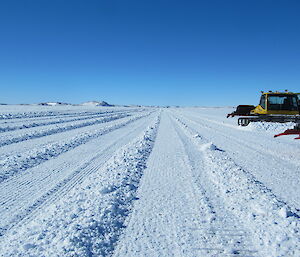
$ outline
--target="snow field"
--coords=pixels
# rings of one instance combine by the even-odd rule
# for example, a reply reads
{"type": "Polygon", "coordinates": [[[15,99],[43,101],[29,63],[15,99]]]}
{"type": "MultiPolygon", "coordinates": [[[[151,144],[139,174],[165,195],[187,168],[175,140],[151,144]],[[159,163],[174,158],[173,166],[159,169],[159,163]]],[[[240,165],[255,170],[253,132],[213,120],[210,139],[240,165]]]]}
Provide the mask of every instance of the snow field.
{"type": "MultiPolygon", "coordinates": [[[[36,118],[24,119],[20,119],[20,121],[13,120],[12,122],[5,121],[4,123],[0,123],[0,133],[2,132],[18,130],[31,128],[34,127],[44,126],[71,122],[78,121],[89,120],[97,118],[100,118],[111,115],[111,112],[97,112],[95,113],[87,113],[83,115],[84,114],[76,114],[68,116],[67,118],[59,115],[46,118],[36,118]]],[[[113,112],[116,114],[119,112],[113,112]]],[[[130,113],[129,111],[125,113],[130,113]]]]}
{"type": "Polygon", "coordinates": [[[18,131],[13,132],[9,133],[2,133],[0,142],[0,146],[2,146],[20,142],[30,139],[37,138],[58,133],[59,133],[70,130],[79,128],[98,124],[122,118],[123,118],[130,115],[127,114],[116,114],[118,115],[114,115],[107,117],[101,118],[97,118],[90,121],[83,122],[81,121],[73,122],[72,124],[68,124],[59,126],[55,125],[50,125],[46,127],[48,128],[42,129],[44,130],[33,128],[28,128],[23,134],[18,131]]]}
{"type": "MultiPolygon", "coordinates": [[[[226,110],[223,110],[223,116],[217,117],[216,120],[220,120],[226,124],[222,126],[222,123],[208,122],[202,119],[202,112],[198,113],[193,110],[176,111],[177,116],[209,141],[217,145],[233,158],[240,167],[244,167],[252,173],[257,180],[261,182],[269,188],[285,202],[295,209],[299,209],[300,197],[300,189],[299,185],[300,181],[299,175],[300,169],[300,162],[299,158],[300,152],[299,142],[291,137],[274,138],[273,135],[277,133],[267,133],[260,131],[250,131],[228,127],[226,122],[236,122],[236,121],[225,118],[226,110]]],[[[211,112],[215,118],[215,110],[208,110],[206,112],[211,112]]],[[[220,109],[217,109],[219,115],[220,109]]]]}
{"type": "Polygon", "coordinates": [[[127,226],[126,230],[113,256],[229,256],[242,253],[245,256],[256,256],[253,247],[249,241],[251,241],[240,227],[235,228],[230,222],[230,231],[232,238],[238,236],[241,241],[237,247],[235,240],[231,238],[225,233],[218,233],[217,230],[224,231],[226,225],[223,220],[217,220],[215,210],[202,187],[198,185],[194,172],[199,172],[192,167],[188,156],[176,128],[168,115],[163,114],[160,128],[158,133],[157,140],[148,162],[148,166],[144,173],[138,192],[137,196],[140,200],[135,202],[134,208],[132,213],[126,224],[127,226]],[[216,225],[219,221],[222,224],[216,225]]]}
{"type": "Polygon", "coordinates": [[[140,111],[146,108],[125,107],[127,108],[121,107],[109,107],[87,106],[74,106],[70,105],[66,106],[56,106],[50,107],[52,106],[30,105],[1,105],[0,121],[10,121],[14,119],[18,120],[19,119],[23,119],[27,118],[28,119],[42,117],[42,118],[49,117],[65,117],[77,115],[82,115],[98,113],[112,113],[120,111],[140,111]]]}
{"type": "Polygon", "coordinates": [[[289,137],[275,138],[272,136],[294,124],[274,124],[256,123],[244,128],[238,127],[235,118],[226,120],[226,114],[233,111],[229,108],[117,108],[61,106],[35,107],[15,108],[6,105],[0,113],[0,128],[8,130],[0,132],[0,142],[7,140],[8,144],[0,146],[0,256],[139,256],[203,256],[208,257],[225,256],[300,257],[299,218],[300,190],[299,185],[300,159],[300,142],[289,137]],[[7,139],[18,139],[15,143],[7,139]]]}
{"type": "Polygon", "coordinates": [[[129,212],[132,202],[136,200],[135,195],[141,177],[145,168],[146,162],[154,143],[157,129],[159,124],[159,119],[157,115],[155,119],[152,123],[141,135],[132,142],[118,150],[112,158],[101,168],[95,171],[79,185],[71,189],[68,195],[46,209],[46,213],[29,224],[30,230],[24,229],[22,237],[17,236],[12,233],[12,238],[8,238],[4,245],[7,256],[23,256],[21,255],[41,256],[46,253],[49,256],[76,256],[107,255],[112,251],[124,225],[123,224],[129,212]]]}
{"type": "Polygon", "coordinates": [[[109,126],[107,132],[96,138],[69,150],[55,157],[44,161],[40,164],[31,168],[23,170],[15,174],[8,179],[3,181],[0,188],[0,203],[2,207],[0,211],[2,218],[0,221],[0,233],[4,234],[15,226],[23,223],[27,220],[33,218],[37,212],[42,211],[45,206],[54,201],[60,196],[65,193],[77,183],[79,183],[86,176],[102,165],[112,156],[114,152],[125,144],[140,132],[147,124],[149,119],[155,115],[148,112],[143,115],[139,114],[134,118],[132,117],[122,123],[118,124],[109,131],[109,126]],[[129,123],[132,126],[128,127],[129,123]]]}
{"type": "MultiPolygon", "coordinates": [[[[84,132],[69,139],[47,144],[42,147],[35,148],[25,152],[20,153],[13,155],[9,155],[3,158],[3,156],[1,157],[0,162],[1,171],[0,176],[0,183],[14,174],[23,170],[36,166],[41,163],[51,158],[54,158],[61,154],[89,141],[102,135],[108,133],[113,130],[119,128],[128,124],[140,118],[144,117],[144,114],[140,115],[134,116],[127,119],[121,119],[124,116],[117,116],[122,121],[100,129],[95,129],[88,132],[84,132]]],[[[101,123],[116,120],[116,117],[108,118],[105,121],[101,120],[101,123]]],[[[56,132],[61,131],[65,131],[61,128],[58,128],[56,132]]],[[[49,132],[43,135],[52,135],[49,132]]],[[[94,125],[93,121],[90,125],[94,125]]],[[[82,126],[78,126],[75,128],[79,128],[82,126]]]]}
{"type": "Polygon", "coordinates": [[[256,244],[261,247],[260,252],[264,252],[265,256],[296,256],[300,255],[300,239],[299,235],[300,225],[298,211],[290,207],[279,199],[250,173],[244,170],[229,157],[224,150],[220,149],[205,138],[201,136],[193,129],[189,127],[179,119],[177,119],[188,135],[203,153],[206,169],[206,176],[215,186],[217,191],[222,197],[227,209],[235,215],[241,217],[244,223],[252,232],[253,238],[257,241],[256,244]]]}

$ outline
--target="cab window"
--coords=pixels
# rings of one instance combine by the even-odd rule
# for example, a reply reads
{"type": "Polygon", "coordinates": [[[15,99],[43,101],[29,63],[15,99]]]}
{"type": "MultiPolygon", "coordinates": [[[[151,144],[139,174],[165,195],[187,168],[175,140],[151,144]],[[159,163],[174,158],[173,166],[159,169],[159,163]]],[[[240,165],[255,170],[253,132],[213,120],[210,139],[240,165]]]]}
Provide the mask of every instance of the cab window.
{"type": "Polygon", "coordinates": [[[282,110],[293,111],[297,111],[298,109],[297,98],[296,96],[286,95],[278,95],[274,96],[269,96],[268,99],[268,109],[271,110],[282,110]]]}
{"type": "Polygon", "coordinates": [[[266,99],[265,95],[262,95],[260,101],[259,105],[264,109],[266,109],[265,103],[265,99],[266,99]]]}

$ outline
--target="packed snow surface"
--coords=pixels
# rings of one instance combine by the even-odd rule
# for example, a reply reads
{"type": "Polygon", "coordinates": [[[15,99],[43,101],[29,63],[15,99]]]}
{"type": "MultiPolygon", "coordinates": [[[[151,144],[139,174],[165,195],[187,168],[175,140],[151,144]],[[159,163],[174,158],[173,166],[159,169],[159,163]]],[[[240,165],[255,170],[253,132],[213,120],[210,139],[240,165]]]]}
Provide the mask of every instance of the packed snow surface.
{"type": "Polygon", "coordinates": [[[163,256],[247,256],[278,257],[300,256],[300,213],[299,209],[300,199],[300,141],[290,136],[276,138],[272,136],[291,127],[295,124],[253,123],[246,127],[238,127],[236,118],[226,119],[226,114],[232,112],[232,108],[165,108],[80,106],[61,105],[45,106],[15,106],[7,105],[0,108],[0,256],[163,256]]]}

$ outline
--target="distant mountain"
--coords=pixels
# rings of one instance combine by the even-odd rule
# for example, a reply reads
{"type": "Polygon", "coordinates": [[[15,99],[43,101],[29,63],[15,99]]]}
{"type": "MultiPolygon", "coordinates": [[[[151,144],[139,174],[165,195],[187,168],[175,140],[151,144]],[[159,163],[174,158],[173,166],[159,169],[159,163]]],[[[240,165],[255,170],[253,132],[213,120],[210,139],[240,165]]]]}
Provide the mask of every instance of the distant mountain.
{"type": "Polygon", "coordinates": [[[114,106],[115,105],[108,104],[108,103],[104,101],[99,101],[101,102],[97,101],[87,101],[89,102],[85,102],[80,105],[89,106],[108,106],[106,107],[110,106],[114,106]]]}
{"type": "Polygon", "coordinates": [[[65,105],[71,105],[69,103],[55,102],[43,102],[45,103],[40,103],[37,105],[50,106],[65,105]]]}

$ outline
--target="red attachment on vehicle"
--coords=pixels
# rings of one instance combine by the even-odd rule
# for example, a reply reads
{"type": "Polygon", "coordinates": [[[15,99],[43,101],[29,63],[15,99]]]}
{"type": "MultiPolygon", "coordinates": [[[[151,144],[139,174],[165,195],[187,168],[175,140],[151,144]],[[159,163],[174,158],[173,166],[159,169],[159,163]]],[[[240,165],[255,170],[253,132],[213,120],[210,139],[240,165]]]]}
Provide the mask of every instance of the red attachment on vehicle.
{"type": "Polygon", "coordinates": [[[289,129],[287,130],[282,133],[275,135],[273,136],[276,137],[284,135],[299,135],[299,137],[294,138],[296,139],[300,139],[300,129],[289,129]]]}

